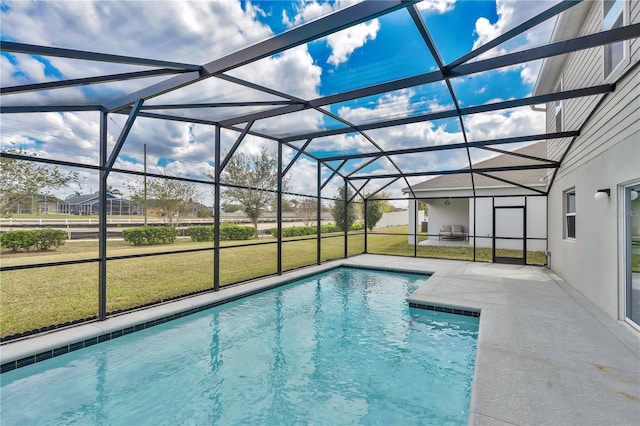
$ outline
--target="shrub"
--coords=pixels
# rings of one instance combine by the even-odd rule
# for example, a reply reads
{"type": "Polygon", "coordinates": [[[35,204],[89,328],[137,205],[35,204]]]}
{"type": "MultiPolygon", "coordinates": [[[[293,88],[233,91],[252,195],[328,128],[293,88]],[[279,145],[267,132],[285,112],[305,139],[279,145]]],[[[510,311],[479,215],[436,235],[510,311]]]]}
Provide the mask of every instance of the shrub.
{"type": "Polygon", "coordinates": [[[341,230],[337,225],[333,224],[327,224],[321,226],[321,232],[324,233],[330,233],[341,232],[341,230]]]}
{"type": "MultiPolygon", "coordinates": [[[[316,226],[295,226],[293,227],[282,228],[282,234],[283,238],[303,236],[316,234],[316,226]]],[[[277,239],[277,234],[278,228],[273,228],[270,231],[272,236],[277,239]]]]}
{"type": "MultiPolygon", "coordinates": [[[[222,224],[220,227],[220,241],[243,240],[247,240],[255,237],[256,233],[254,227],[246,226],[241,226],[226,224],[222,224]]],[[[214,241],[214,226],[193,226],[188,228],[187,227],[186,235],[191,237],[192,241],[200,242],[201,241],[214,241]]]]}
{"type": "Polygon", "coordinates": [[[33,230],[36,242],[35,245],[38,250],[46,250],[52,247],[57,248],[64,244],[67,237],[67,233],[65,231],[56,229],[47,228],[43,229],[33,230]]]}
{"type": "Polygon", "coordinates": [[[146,245],[174,243],[178,232],[173,228],[168,226],[143,226],[143,227],[124,229],[122,233],[124,240],[136,246],[146,245]]]}
{"type": "Polygon", "coordinates": [[[28,250],[32,248],[36,243],[34,232],[31,230],[16,230],[14,231],[10,231],[0,234],[0,245],[5,248],[9,249],[14,252],[16,252],[20,249],[24,250],[28,250]]]}
{"type": "Polygon", "coordinates": [[[364,223],[362,222],[355,222],[351,225],[350,230],[352,231],[364,230],[364,223]]]}
{"type": "MultiPolygon", "coordinates": [[[[317,226],[295,226],[291,227],[283,228],[282,233],[283,238],[296,237],[300,236],[315,235],[317,231],[317,226]]],[[[338,226],[334,224],[327,224],[321,226],[321,233],[332,233],[341,232],[338,226]]],[[[363,230],[364,228],[364,222],[357,222],[352,224],[350,230],[354,231],[363,230]]],[[[277,228],[272,228],[270,231],[271,235],[275,238],[277,238],[277,228]]]]}
{"type": "Polygon", "coordinates": [[[5,248],[9,249],[14,252],[16,252],[21,249],[27,251],[34,247],[38,250],[46,250],[52,247],[57,248],[64,244],[67,235],[65,231],[48,228],[44,229],[26,230],[20,230],[10,231],[0,234],[0,245],[5,248]]]}
{"type": "Polygon", "coordinates": [[[214,237],[214,226],[192,226],[186,229],[186,235],[191,237],[192,241],[196,242],[209,241],[213,241],[214,237]]]}
{"type": "Polygon", "coordinates": [[[256,228],[249,226],[240,226],[234,225],[222,224],[220,227],[220,241],[241,240],[248,240],[254,238],[256,234],[256,228]]]}

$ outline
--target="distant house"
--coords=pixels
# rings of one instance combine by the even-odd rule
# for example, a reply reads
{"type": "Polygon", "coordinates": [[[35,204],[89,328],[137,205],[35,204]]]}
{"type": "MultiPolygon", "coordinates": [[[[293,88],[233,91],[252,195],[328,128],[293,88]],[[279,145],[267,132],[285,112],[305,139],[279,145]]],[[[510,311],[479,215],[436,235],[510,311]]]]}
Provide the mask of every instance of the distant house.
{"type": "MultiPolygon", "coordinates": [[[[442,226],[461,225],[465,235],[457,241],[459,245],[471,245],[475,243],[477,247],[492,247],[494,231],[494,214],[499,222],[495,237],[525,237],[526,232],[527,250],[546,250],[546,198],[539,191],[543,192],[546,188],[545,176],[547,169],[528,169],[530,170],[502,171],[483,175],[474,173],[475,198],[470,174],[457,174],[441,175],[412,186],[414,194],[420,201],[428,203],[428,239],[420,242],[421,246],[444,239],[440,232],[442,226]],[[506,206],[514,207],[510,211],[506,206]]],[[[546,157],[545,142],[538,142],[506,154],[502,154],[473,164],[473,168],[487,168],[511,166],[544,162],[546,157]]],[[[497,238],[496,246],[500,248],[523,248],[522,239],[510,240],[497,238]]],[[[413,222],[415,206],[410,202],[409,223],[413,222]]],[[[409,244],[415,244],[414,238],[410,235],[409,244]]],[[[408,188],[402,191],[408,193],[408,188]]]]}
{"type": "Polygon", "coordinates": [[[69,205],[67,201],[58,198],[54,196],[48,195],[39,195],[41,194],[35,196],[34,205],[36,211],[33,213],[50,214],[68,214],[69,210],[69,205]]]}
{"type": "MultiPolygon", "coordinates": [[[[78,215],[97,215],[99,211],[99,194],[85,194],[83,195],[70,197],[65,200],[68,204],[68,213],[78,215]]],[[[117,198],[111,194],[107,194],[107,215],[130,215],[137,214],[136,206],[129,201],[121,198],[117,198]]]]}
{"type": "Polygon", "coordinates": [[[65,214],[69,212],[69,206],[66,200],[63,200],[51,195],[35,194],[23,197],[21,202],[17,204],[10,209],[10,213],[15,214],[65,214]]]}

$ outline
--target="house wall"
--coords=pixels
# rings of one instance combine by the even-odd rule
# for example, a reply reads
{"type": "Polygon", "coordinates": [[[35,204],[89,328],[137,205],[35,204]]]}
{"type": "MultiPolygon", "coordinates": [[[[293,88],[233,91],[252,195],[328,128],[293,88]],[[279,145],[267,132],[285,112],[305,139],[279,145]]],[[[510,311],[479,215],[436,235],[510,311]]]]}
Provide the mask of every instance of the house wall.
{"type": "MultiPolygon", "coordinates": [[[[550,190],[548,201],[550,268],[613,318],[619,318],[619,297],[622,284],[618,274],[620,262],[619,240],[621,229],[617,209],[619,205],[618,185],[640,178],[640,81],[639,68],[635,67],[632,72],[617,82],[616,91],[606,96],[591,118],[585,123],[563,163],[550,190]],[[576,188],[576,239],[564,238],[564,190],[576,188]],[[599,188],[611,188],[611,196],[606,200],[595,200],[593,196],[599,188]]],[[[603,47],[571,54],[567,60],[563,73],[565,77],[565,89],[595,85],[604,83],[603,68],[603,47]]],[[[579,99],[564,103],[565,128],[572,129],[580,127],[597,103],[597,99],[579,99]]],[[[597,32],[602,26],[602,2],[594,2],[585,23],[582,33],[597,32]]],[[[636,39],[629,43],[630,48],[628,70],[635,65],[640,57],[640,42],[636,39]]],[[[631,23],[640,23],[640,2],[628,2],[631,23]]],[[[548,158],[558,159],[561,154],[560,146],[555,142],[548,145],[548,158]]],[[[548,129],[553,131],[553,106],[548,104],[548,129]]]]}
{"type": "Polygon", "coordinates": [[[428,217],[429,223],[428,227],[429,239],[439,239],[438,235],[441,225],[463,225],[463,232],[469,232],[469,199],[457,199],[445,200],[441,199],[439,200],[432,200],[428,201],[429,209],[428,217]]]}
{"type": "MultiPolygon", "coordinates": [[[[530,197],[523,197],[477,198],[476,203],[477,210],[474,229],[474,205],[472,201],[469,206],[469,221],[470,235],[476,230],[476,247],[492,247],[493,225],[493,206],[526,206],[527,251],[546,251],[546,198],[542,196],[532,196],[530,197]]],[[[522,224],[518,221],[522,219],[522,214],[516,214],[513,221],[502,221],[500,228],[501,233],[497,236],[522,236],[522,224]]],[[[498,248],[522,249],[522,241],[499,240],[498,248]]],[[[514,212],[504,212],[505,218],[514,212]]]]}

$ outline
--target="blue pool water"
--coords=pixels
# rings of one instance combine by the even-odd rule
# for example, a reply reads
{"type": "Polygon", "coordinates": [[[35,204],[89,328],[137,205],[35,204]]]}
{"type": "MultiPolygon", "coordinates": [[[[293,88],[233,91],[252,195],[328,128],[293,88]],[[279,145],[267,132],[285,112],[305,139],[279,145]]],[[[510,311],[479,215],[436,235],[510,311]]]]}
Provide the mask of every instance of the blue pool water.
{"type": "Polygon", "coordinates": [[[113,424],[117,425],[232,424],[372,424],[395,425],[426,424],[466,424],[469,398],[475,357],[478,322],[475,318],[409,308],[404,299],[427,280],[426,276],[344,268],[340,268],[177,320],[2,374],[1,403],[1,421],[2,425],[33,424],[113,424]]]}

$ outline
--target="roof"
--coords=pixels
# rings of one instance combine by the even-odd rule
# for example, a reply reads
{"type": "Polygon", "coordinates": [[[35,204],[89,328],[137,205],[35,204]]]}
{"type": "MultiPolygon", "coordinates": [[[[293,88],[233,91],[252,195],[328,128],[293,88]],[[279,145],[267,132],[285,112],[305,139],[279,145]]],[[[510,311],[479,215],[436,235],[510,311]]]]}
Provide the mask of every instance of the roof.
{"type": "MultiPolygon", "coordinates": [[[[446,189],[467,189],[472,187],[470,174],[459,174],[441,175],[412,186],[414,191],[430,191],[446,189]]],[[[506,171],[487,173],[491,175],[527,186],[544,186],[544,178],[548,169],[527,169],[529,170],[506,171]]],[[[501,154],[489,159],[474,164],[472,168],[485,168],[515,166],[535,163],[540,164],[542,162],[507,154],[501,154]]],[[[513,153],[526,155],[541,158],[546,158],[546,147],[545,142],[538,142],[517,150],[513,151],[513,153]]],[[[476,188],[504,186],[509,184],[476,173],[474,176],[474,183],[476,188]]],[[[408,192],[408,187],[402,191],[408,192]]]]}
{"type": "MultiPolygon", "coordinates": [[[[550,42],[558,42],[574,38],[579,35],[581,29],[584,24],[586,16],[590,9],[595,4],[599,4],[599,2],[593,2],[585,1],[561,14],[555,25],[550,42]]],[[[535,95],[546,93],[550,93],[555,91],[557,82],[561,71],[567,58],[567,55],[559,55],[544,59],[542,66],[537,78],[533,93],[535,95]]]]}
{"type": "MultiPolygon", "coordinates": [[[[99,194],[82,194],[84,195],[70,197],[65,200],[68,203],[72,205],[91,204],[99,201],[99,194]]],[[[107,199],[111,199],[116,198],[112,195],[107,193],[107,199]]]]}

